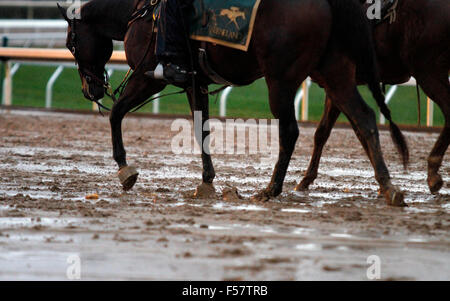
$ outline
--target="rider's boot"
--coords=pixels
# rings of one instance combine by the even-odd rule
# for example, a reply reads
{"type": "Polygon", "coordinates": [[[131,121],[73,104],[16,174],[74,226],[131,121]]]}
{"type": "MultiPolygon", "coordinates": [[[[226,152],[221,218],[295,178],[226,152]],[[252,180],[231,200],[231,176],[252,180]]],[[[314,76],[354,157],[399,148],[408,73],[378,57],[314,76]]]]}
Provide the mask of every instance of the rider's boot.
{"type": "Polygon", "coordinates": [[[189,74],[188,70],[183,63],[177,63],[176,60],[162,60],[153,71],[148,71],[144,74],[152,79],[165,81],[172,84],[183,84],[187,82],[189,78],[189,74]]]}
{"type": "Polygon", "coordinates": [[[168,83],[181,85],[188,82],[191,69],[193,68],[192,64],[188,64],[190,52],[189,45],[189,21],[188,19],[189,11],[193,9],[193,0],[165,0],[161,2],[160,17],[158,20],[158,30],[156,46],[156,56],[159,62],[155,70],[144,73],[151,78],[157,80],[162,80],[168,83]]]}

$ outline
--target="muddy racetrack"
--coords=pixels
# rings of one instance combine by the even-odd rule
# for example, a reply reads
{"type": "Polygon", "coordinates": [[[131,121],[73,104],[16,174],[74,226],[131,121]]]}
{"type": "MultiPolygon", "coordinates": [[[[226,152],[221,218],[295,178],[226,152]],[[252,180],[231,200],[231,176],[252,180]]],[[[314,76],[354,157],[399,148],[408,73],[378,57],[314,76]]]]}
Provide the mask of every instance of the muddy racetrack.
{"type": "Polygon", "coordinates": [[[305,171],[312,149],[314,128],[301,127],[299,139],[281,197],[266,203],[253,203],[248,199],[270,181],[273,163],[262,160],[259,155],[213,155],[217,175],[215,183],[217,196],[209,199],[192,198],[196,186],[201,183],[201,161],[199,155],[172,155],[170,146],[171,138],[177,133],[169,131],[172,120],[128,117],[124,123],[124,138],[129,163],[138,167],[140,176],[134,190],[123,192],[116,176],[117,170],[113,160],[108,117],[99,116],[18,111],[0,112],[0,280],[67,280],[68,257],[75,254],[81,259],[81,280],[137,279],[158,280],[367,280],[368,256],[377,254],[381,261],[381,280],[450,280],[450,159],[448,153],[441,172],[446,183],[439,195],[431,195],[426,185],[426,158],[438,135],[429,133],[406,133],[412,155],[409,173],[404,173],[387,131],[381,133],[382,146],[394,183],[405,191],[408,208],[387,207],[377,192],[378,187],[368,160],[352,130],[335,129],[325,150],[318,178],[308,193],[292,192],[305,171]],[[221,192],[236,187],[242,199],[224,199],[221,192]],[[99,199],[87,200],[86,195],[98,193],[99,199]]]}

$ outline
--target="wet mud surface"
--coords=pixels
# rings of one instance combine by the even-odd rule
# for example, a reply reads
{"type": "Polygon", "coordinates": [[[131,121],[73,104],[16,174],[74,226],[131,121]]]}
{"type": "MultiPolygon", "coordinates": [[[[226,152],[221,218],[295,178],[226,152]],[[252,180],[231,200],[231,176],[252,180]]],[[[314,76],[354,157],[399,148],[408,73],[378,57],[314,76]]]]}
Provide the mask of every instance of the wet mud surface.
{"type": "Polygon", "coordinates": [[[426,158],[438,135],[427,133],[405,133],[410,146],[411,162],[408,173],[404,172],[387,132],[381,132],[383,151],[394,182],[406,193],[407,208],[388,207],[378,193],[378,187],[368,160],[353,131],[345,129],[334,130],[324,152],[318,178],[308,192],[293,192],[307,167],[312,148],[314,129],[301,127],[299,140],[287,175],[283,194],[267,203],[253,203],[249,198],[266,186],[272,173],[273,162],[258,155],[213,155],[217,177],[214,183],[216,194],[205,199],[193,198],[194,193],[201,180],[201,160],[199,155],[174,155],[171,151],[171,138],[177,133],[170,130],[171,120],[128,118],[124,120],[124,138],[129,163],[137,167],[140,175],[132,191],[124,192],[117,177],[117,168],[112,156],[108,117],[10,111],[0,111],[0,280],[66,280],[70,255],[77,255],[81,259],[81,280],[141,279],[152,280],[367,280],[368,256],[375,255],[381,259],[381,280],[450,280],[450,159],[447,153],[441,172],[446,183],[438,196],[430,194],[426,182],[426,158]]]}

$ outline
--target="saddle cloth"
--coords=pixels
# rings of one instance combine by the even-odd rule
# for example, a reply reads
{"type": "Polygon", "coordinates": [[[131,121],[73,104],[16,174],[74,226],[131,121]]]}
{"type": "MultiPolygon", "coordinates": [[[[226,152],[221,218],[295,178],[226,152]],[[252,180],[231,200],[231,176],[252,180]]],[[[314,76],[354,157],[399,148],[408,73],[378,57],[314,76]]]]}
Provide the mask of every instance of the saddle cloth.
{"type": "Polygon", "coordinates": [[[247,51],[250,43],[255,20],[258,8],[261,0],[196,0],[194,3],[194,12],[190,19],[190,36],[193,40],[209,42],[220,45],[229,47],[240,50],[247,51]]]}

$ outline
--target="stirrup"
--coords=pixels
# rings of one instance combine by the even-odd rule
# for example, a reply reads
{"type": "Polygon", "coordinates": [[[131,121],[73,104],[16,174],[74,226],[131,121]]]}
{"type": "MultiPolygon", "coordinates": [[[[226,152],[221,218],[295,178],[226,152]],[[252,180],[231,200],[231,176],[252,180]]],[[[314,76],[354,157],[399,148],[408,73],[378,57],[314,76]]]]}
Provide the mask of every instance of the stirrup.
{"type": "Polygon", "coordinates": [[[149,71],[144,74],[152,79],[165,81],[171,83],[182,84],[187,82],[189,78],[187,77],[196,73],[194,72],[189,72],[177,65],[169,63],[164,65],[159,63],[154,71],[149,71]]]}
{"type": "Polygon", "coordinates": [[[155,69],[154,71],[149,71],[145,72],[145,75],[153,79],[158,80],[165,80],[164,73],[164,68],[162,64],[160,62],[155,69]]]}

